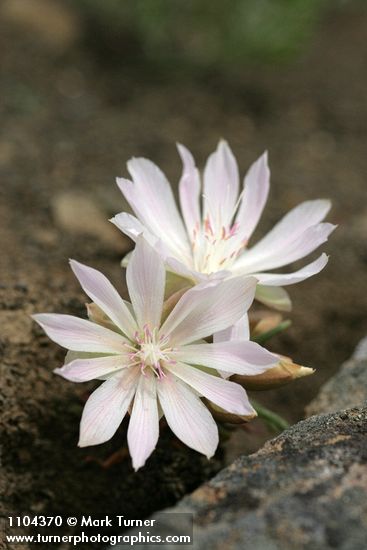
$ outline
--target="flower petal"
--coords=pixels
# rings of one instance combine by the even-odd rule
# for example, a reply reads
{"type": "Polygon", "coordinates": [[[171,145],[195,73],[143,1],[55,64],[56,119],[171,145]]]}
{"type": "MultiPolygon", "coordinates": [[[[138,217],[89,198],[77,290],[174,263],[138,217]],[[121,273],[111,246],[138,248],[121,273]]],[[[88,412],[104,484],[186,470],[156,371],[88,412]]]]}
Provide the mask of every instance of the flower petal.
{"type": "Polygon", "coordinates": [[[258,344],[250,341],[228,341],[226,342],[195,344],[180,346],[170,353],[170,359],[187,363],[238,374],[257,374],[261,373],[275,365],[279,360],[277,356],[269,352],[258,344]]]}
{"type": "Polygon", "coordinates": [[[306,201],[298,205],[287,213],[273,228],[255,247],[262,247],[266,248],[270,246],[281,247],[289,240],[302,234],[309,227],[319,224],[327,215],[331,207],[331,202],[326,199],[318,199],[316,200],[306,201]]]}
{"type": "Polygon", "coordinates": [[[259,273],[254,275],[259,281],[259,284],[269,286],[284,286],[294,284],[302,281],[320,272],[326,265],[328,261],[328,257],[324,252],[318,259],[295,272],[286,274],[259,273]]]}
{"type": "MultiPolygon", "coordinates": [[[[221,331],[217,332],[213,335],[213,342],[215,343],[226,342],[234,340],[250,341],[250,331],[248,315],[247,312],[240,320],[230,327],[221,331]]],[[[232,371],[228,372],[229,371],[218,370],[219,374],[224,378],[230,377],[233,373],[232,371]]]]}
{"type": "Polygon", "coordinates": [[[97,353],[109,353],[120,354],[126,351],[125,343],[128,342],[122,335],[84,319],[81,319],[70,315],[58,314],[50,314],[44,313],[31,316],[45,331],[50,338],[61,346],[74,351],[79,351],[97,353]]]}
{"type": "Polygon", "coordinates": [[[83,382],[99,378],[104,376],[107,374],[111,374],[129,366],[130,361],[127,356],[116,355],[83,359],[76,359],[66,364],[62,367],[54,370],[55,373],[60,375],[64,378],[73,382],[83,382]]]}
{"type": "Polygon", "coordinates": [[[93,302],[99,306],[103,311],[117,326],[120,330],[130,338],[133,337],[137,329],[136,322],[125,303],[115,288],[103,274],[97,270],[82,264],[74,260],[70,260],[71,267],[75,275],[78,279],[83,289],[93,302]]]}
{"type": "Polygon", "coordinates": [[[148,232],[145,226],[134,216],[128,213],[123,212],[118,214],[109,220],[119,229],[125,234],[129,237],[135,242],[137,238],[140,234],[144,233],[146,237],[148,232]]]}
{"type": "Polygon", "coordinates": [[[288,239],[284,241],[282,246],[275,246],[269,245],[266,250],[262,245],[261,249],[255,245],[250,251],[245,251],[239,260],[234,264],[234,272],[254,273],[270,269],[275,269],[296,261],[311,253],[323,243],[327,241],[328,237],[337,226],[327,223],[321,223],[307,228],[299,235],[297,231],[288,235],[288,239]]]}
{"type": "Polygon", "coordinates": [[[188,149],[179,143],[177,147],[183,163],[183,170],[179,185],[179,196],[182,213],[188,234],[191,240],[195,230],[198,231],[200,227],[200,180],[199,173],[195,165],[192,155],[188,149]]]}
{"type": "Polygon", "coordinates": [[[250,338],[249,320],[246,312],[235,324],[228,328],[218,332],[214,334],[213,338],[213,342],[217,343],[229,341],[234,340],[241,340],[248,341],[250,338]]]}
{"type": "Polygon", "coordinates": [[[249,240],[258,223],[267,200],[270,184],[270,171],[268,165],[268,157],[266,151],[259,159],[252,164],[245,177],[244,182],[244,192],[236,219],[242,239],[249,240]]]}
{"type": "Polygon", "coordinates": [[[233,217],[239,189],[239,174],[237,162],[229,146],[226,141],[221,140],[215,152],[209,156],[204,171],[204,217],[209,216],[211,224],[220,231],[223,226],[227,227],[230,224],[233,217]]]}
{"type": "Polygon", "coordinates": [[[190,250],[185,229],[179,214],[170,185],[162,171],[153,163],[150,160],[142,158],[133,158],[128,163],[128,169],[133,179],[134,183],[122,178],[117,179],[120,188],[136,215],[146,228],[169,247],[181,254],[188,257],[190,256],[190,250]]]}
{"type": "Polygon", "coordinates": [[[235,414],[246,415],[253,414],[254,410],[249,401],[245,391],[242,387],[235,383],[212,375],[190,366],[183,363],[178,363],[174,365],[166,365],[171,372],[193,388],[202,396],[207,398],[227,411],[235,414]]]}
{"type": "Polygon", "coordinates": [[[151,372],[145,375],[141,375],[135,396],[129,424],[127,436],[129,448],[135,471],[144,465],[147,459],[156,447],[159,435],[159,420],[157,399],[156,378],[151,372]]]}
{"type": "Polygon", "coordinates": [[[165,283],[165,274],[164,263],[158,254],[147,242],[142,235],[137,241],[136,247],[129,262],[126,273],[127,284],[131,300],[139,327],[142,328],[147,323],[151,329],[159,327],[162,313],[165,283]]]}
{"type": "Polygon", "coordinates": [[[195,270],[188,267],[181,261],[173,257],[165,257],[165,263],[166,269],[173,273],[185,278],[197,284],[207,282],[215,281],[226,278],[231,276],[231,272],[227,270],[222,270],[214,272],[209,274],[200,272],[195,270]]]}
{"type": "Polygon", "coordinates": [[[115,433],[123,419],[129,407],[135,392],[140,375],[140,370],[137,366],[122,371],[120,374],[109,379],[100,385],[91,395],[85,405],[81,419],[80,430],[80,437],[78,445],[81,447],[100,444],[110,439],[115,433]]]}
{"type": "Polygon", "coordinates": [[[202,403],[200,399],[189,389],[187,385],[174,378],[170,373],[166,373],[166,376],[159,381],[157,385],[159,400],[169,427],[182,442],[191,448],[205,455],[209,458],[213,456],[218,445],[218,430],[216,424],[208,410],[202,403]]]}
{"type": "Polygon", "coordinates": [[[271,231],[249,250],[245,251],[236,263],[236,267],[245,267],[248,274],[250,272],[261,271],[268,268],[280,267],[296,260],[283,259],[288,253],[289,249],[293,250],[293,245],[304,247],[305,251],[300,251],[297,258],[298,259],[306,255],[316,248],[327,239],[328,234],[333,230],[334,226],[328,227],[332,224],[320,224],[330,210],[331,204],[329,200],[321,200],[306,201],[294,208],[289,212],[275,225],[271,231]],[[320,241],[321,233],[323,238],[320,241]]]}
{"type": "Polygon", "coordinates": [[[161,329],[161,333],[169,335],[171,343],[185,344],[210,335],[232,325],[241,318],[250,306],[253,300],[257,280],[252,277],[240,277],[221,281],[214,281],[200,284],[189,290],[184,294],[166,320],[161,329]]]}

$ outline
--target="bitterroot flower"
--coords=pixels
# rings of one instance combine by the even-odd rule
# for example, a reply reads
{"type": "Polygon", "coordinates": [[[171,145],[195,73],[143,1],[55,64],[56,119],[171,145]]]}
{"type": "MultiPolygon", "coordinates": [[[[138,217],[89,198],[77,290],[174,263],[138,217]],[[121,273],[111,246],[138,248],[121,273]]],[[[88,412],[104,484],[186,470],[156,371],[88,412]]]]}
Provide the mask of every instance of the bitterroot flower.
{"type": "Polygon", "coordinates": [[[183,164],[183,170],[179,185],[179,197],[183,220],[179,214],[169,182],[159,168],[149,160],[142,158],[133,158],[127,164],[132,180],[117,178],[118,185],[135,214],[120,213],[111,220],[120,230],[135,240],[142,232],[164,258],[167,269],[190,280],[195,284],[209,278],[232,276],[254,275],[259,281],[256,298],[266,304],[281,309],[290,309],[290,298],[282,287],[302,281],[321,271],[329,260],[324,253],[319,258],[296,272],[284,274],[271,273],[267,271],[283,267],[308,255],[325,242],[335,226],[329,223],[321,223],[330,209],[330,202],[326,200],[315,200],[303,202],[288,213],[269,233],[249,249],[249,241],[259,221],[268,196],[270,177],[266,152],[250,168],[245,177],[243,191],[239,193],[239,171],[235,157],[225,141],[221,141],[216,151],[209,157],[204,170],[202,183],[192,155],[184,146],[177,145],[183,164]]]}
{"type": "Polygon", "coordinates": [[[220,333],[236,323],[251,304],[255,294],[256,279],[252,277],[202,283],[190,289],[182,296],[162,323],[162,316],[165,282],[164,262],[144,238],[140,236],[127,269],[127,284],[132,304],[124,301],[104,275],[92,268],[71,260],[71,266],[83,289],[93,302],[92,310],[100,312],[99,322],[81,319],[70,315],[42,313],[33,316],[53,341],[70,350],[66,364],[55,371],[68,380],[82,382],[96,379],[105,381],[90,395],[83,411],[80,428],[80,447],[101,444],[112,437],[128,411],[130,415],[127,437],[134,468],[141,468],[156,446],[159,434],[159,417],[164,415],[168,424],[177,437],[187,445],[209,457],[213,456],[218,443],[218,430],[215,422],[201,397],[231,413],[251,416],[255,414],[244,389],[239,385],[218,376],[218,371],[240,374],[258,374],[275,365],[278,358],[255,343],[241,340],[237,341],[208,343],[202,340],[216,332],[220,333]]]}

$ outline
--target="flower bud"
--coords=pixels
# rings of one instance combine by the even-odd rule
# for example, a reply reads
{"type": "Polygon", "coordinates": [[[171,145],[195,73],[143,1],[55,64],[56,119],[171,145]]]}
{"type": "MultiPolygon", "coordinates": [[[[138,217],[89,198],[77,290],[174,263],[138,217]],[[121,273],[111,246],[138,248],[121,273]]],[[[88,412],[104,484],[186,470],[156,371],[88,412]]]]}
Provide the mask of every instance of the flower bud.
{"type": "Polygon", "coordinates": [[[253,337],[257,337],[274,329],[282,322],[283,318],[281,314],[275,313],[271,313],[273,314],[269,314],[258,316],[251,316],[250,320],[251,336],[253,337]]]}
{"type": "Polygon", "coordinates": [[[251,376],[245,375],[234,375],[229,379],[239,384],[247,390],[253,390],[258,391],[276,388],[287,384],[299,378],[313,374],[316,370],[293,363],[292,359],[284,356],[279,356],[280,360],[276,366],[258,375],[251,376]]]}

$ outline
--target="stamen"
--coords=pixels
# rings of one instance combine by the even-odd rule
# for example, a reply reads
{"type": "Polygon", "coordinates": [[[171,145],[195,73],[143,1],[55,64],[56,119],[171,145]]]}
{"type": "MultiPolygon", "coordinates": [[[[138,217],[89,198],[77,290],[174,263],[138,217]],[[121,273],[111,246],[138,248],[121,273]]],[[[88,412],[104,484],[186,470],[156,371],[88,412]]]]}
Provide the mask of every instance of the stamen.
{"type": "Polygon", "coordinates": [[[235,222],[231,228],[229,232],[229,236],[231,237],[234,236],[239,228],[239,223],[237,222],[235,222]]]}

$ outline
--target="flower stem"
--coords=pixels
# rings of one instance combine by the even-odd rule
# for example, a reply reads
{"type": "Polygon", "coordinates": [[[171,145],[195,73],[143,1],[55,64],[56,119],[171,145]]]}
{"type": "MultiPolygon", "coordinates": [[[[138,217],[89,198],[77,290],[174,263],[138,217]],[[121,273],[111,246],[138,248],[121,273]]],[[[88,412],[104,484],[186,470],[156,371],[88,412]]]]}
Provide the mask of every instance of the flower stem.
{"type": "Polygon", "coordinates": [[[277,432],[281,432],[289,427],[290,425],[284,418],[256,402],[252,401],[252,404],[258,415],[258,417],[263,419],[270,429],[277,432]]]}
{"type": "Polygon", "coordinates": [[[274,328],[266,332],[252,338],[253,341],[258,343],[261,344],[265,343],[267,340],[279,333],[284,331],[285,330],[292,324],[290,320],[285,320],[278,325],[274,328]]]}

